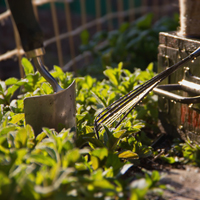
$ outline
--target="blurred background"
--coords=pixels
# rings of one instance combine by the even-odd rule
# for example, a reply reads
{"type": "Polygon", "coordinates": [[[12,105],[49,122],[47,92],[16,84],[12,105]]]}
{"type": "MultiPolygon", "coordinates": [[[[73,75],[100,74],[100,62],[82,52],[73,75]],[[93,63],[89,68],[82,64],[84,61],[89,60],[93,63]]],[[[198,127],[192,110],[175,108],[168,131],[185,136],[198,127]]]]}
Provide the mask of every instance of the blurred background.
{"type": "MultiPolygon", "coordinates": [[[[46,53],[43,58],[50,71],[54,65],[58,65],[65,71],[73,71],[78,74],[98,72],[98,66],[103,69],[106,65],[115,66],[118,62],[123,61],[127,67],[132,69],[136,67],[144,68],[149,62],[156,61],[156,55],[158,43],[158,35],[160,31],[175,31],[178,27],[179,22],[178,17],[179,9],[178,0],[86,0],[32,0],[35,15],[44,33],[45,38],[44,45],[46,53]]],[[[7,8],[5,0],[0,0],[0,79],[4,80],[10,77],[15,77],[19,78],[24,76],[23,69],[21,65],[21,60],[24,54],[20,44],[20,40],[16,29],[12,21],[9,10],[7,8]]]]}

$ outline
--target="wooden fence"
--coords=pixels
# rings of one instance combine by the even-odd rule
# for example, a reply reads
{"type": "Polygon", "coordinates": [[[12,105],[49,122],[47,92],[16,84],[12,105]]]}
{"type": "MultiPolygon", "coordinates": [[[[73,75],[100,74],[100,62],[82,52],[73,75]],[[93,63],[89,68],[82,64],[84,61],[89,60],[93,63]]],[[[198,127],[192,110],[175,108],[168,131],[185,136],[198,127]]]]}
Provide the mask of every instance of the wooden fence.
{"type": "MultiPolygon", "coordinates": [[[[163,16],[172,16],[174,13],[179,11],[178,6],[178,0],[32,0],[34,11],[44,33],[45,37],[44,46],[46,50],[46,54],[43,59],[46,65],[51,68],[50,65],[58,65],[63,68],[64,71],[73,70],[75,71],[80,61],[84,60],[90,53],[80,54],[79,50],[80,40],[80,33],[86,29],[91,33],[91,35],[103,29],[110,30],[116,29],[121,24],[125,21],[133,22],[137,18],[149,12],[153,12],[155,20],[163,16]]],[[[20,77],[24,76],[23,70],[21,64],[21,60],[24,55],[24,51],[21,47],[19,36],[15,26],[11,21],[10,11],[7,9],[0,13],[0,31],[3,34],[0,38],[0,71],[4,64],[9,60],[9,64],[16,68],[19,65],[20,77]],[[10,43],[10,46],[5,44],[10,43]],[[5,34],[5,29],[7,30],[5,34]]]]}

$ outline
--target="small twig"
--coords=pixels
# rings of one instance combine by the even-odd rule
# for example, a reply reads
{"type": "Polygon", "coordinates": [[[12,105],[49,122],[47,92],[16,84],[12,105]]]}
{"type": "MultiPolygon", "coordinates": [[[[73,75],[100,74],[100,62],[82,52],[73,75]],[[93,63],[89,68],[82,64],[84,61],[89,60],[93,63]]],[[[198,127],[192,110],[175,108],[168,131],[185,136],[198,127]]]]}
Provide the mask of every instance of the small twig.
{"type": "Polygon", "coordinates": [[[161,152],[152,159],[152,163],[153,162],[157,159],[162,155],[164,154],[165,150],[166,149],[161,149],[161,152]]]}

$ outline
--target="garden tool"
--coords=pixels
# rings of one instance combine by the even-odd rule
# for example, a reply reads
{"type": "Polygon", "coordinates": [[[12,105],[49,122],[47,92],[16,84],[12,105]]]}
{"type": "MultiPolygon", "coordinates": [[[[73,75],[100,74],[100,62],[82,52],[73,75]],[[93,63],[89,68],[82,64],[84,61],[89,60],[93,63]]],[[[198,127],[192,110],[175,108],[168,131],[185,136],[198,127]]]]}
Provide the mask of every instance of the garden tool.
{"type": "Polygon", "coordinates": [[[75,112],[76,112],[75,99],[75,81],[66,89],[62,89],[54,78],[47,70],[43,63],[42,64],[41,56],[44,55],[43,40],[43,34],[37,21],[34,15],[32,4],[31,0],[7,0],[9,7],[18,30],[23,48],[28,59],[33,60],[34,64],[36,68],[40,73],[52,86],[55,93],[48,95],[37,96],[26,98],[24,101],[24,105],[25,119],[26,123],[31,125],[36,135],[42,131],[42,127],[54,128],[57,132],[58,131],[63,128],[71,128],[76,127],[75,112]]]}
{"type": "MultiPolygon", "coordinates": [[[[101,131],[104,127],[105,126],[110,127],[117,128],[121,123],[127,116],[135,107],[148,93],[154,89],[154,87],[155,89],[159,90],[159,85],[157,89],[155,87],[162,81],[167,77],[170,75],[179,68],[189,61],[194,60],[200,55],[200,47],[197,49],[187,57],[168,68],[157,75],[143,84],[122,97],[103,110],[101,113],[99,113],[95,119],[94,126],[98,139],[99,137],[99,131],[101,131]]],[[[196,102],[200,102],[200,98],[194,98],[192,103],[196,102]]]]}

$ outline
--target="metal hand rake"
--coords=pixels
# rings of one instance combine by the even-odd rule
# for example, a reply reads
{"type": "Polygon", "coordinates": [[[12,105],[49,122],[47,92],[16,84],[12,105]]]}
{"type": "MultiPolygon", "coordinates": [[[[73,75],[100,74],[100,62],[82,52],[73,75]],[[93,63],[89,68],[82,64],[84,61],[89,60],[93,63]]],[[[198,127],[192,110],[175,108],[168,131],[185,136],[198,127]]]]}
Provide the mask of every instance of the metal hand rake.
{"type": "Polygon", "coordinates": [[[94,126],[95,131],[98,138],[99,138],[99,131],[101,131],[102,130],[104,126],[110,127],[116,122],[113,128],[117,128],[121,123],[127,116],[144,97],[148,95],[149,92],[153,90],[158,84],[175,71],[189,61],[194,59],[200,55],[200,46],[198,49],[182,60],[170,67],[154,77],[143,84],[137,88],[131,91],[127,94],[120,98],[102,111],[103,112],[99,113],[95,119],[94,126]]]}

